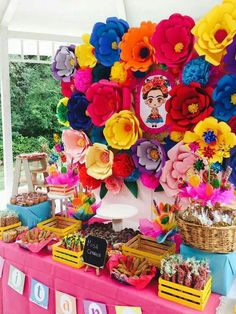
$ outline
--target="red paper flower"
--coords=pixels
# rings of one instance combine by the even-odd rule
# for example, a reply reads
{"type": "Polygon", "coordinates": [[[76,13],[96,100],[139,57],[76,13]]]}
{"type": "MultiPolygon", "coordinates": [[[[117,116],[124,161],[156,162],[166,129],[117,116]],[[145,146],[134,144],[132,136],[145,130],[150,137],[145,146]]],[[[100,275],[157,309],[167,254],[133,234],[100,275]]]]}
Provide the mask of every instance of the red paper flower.
{"type": "Polygon", "coordinates": [[[75,90],[74,78],[72,77],[71,77],[69,82],[67,82],[61,81],[61,93],[66,97],[70,98],[72,94],[75,90]]]}
{"type": "Polygon", "coordinates": [[[236,135],[236,116],[234,116],[236,115],[232,116],[230,120],[229,119],[228,124],[231,128],[232,132],[234,132],[236,135]]]}
{"type": "Polygon", "coordinates": [[[80,181],[84,188],[85,187],[86,187],[90,189],[94,189],[98,188],[101,184],[101,180],[98,180],[92,177],[87,174],[87,170],[85,166],[86,165],[83,165],[79,167],[79,175],[80,181]]]}
{"type": "Polygon", "coordinates": [[[211,93],[212,95],[212,88],[208,87],[206,88],[202,88],[199,83],[192,83],[189,85],[180,84],[174,87],[170,92],[171,97],[166,103],[166,109],[167,113],[166,120],[166,124],[170,126],[171,131],[177,131],[184,132],[187,130],[192,130],[197,123],[202,120],[211,115],[213,111],[212,104],[211,93]]]}
{"type": "Polygon", "coordinates": [[[157,62],[165,64],[170,67],[175,67],[181,65],[187,61],[190,57],[192,53],[194,41],[194,37],[191,33],[191,30],[195,24],[193,19],[188,16],[183,16],[180,14],[173,14],[168,19],[162,20],[158,25],[157,23],[156,29],[151,39],[151,44],[155,47],[156,51],[155,57],[157,62]]]}
{"type": "Polygon", "coordinates": [[[91,85],[87,90],[86,97],[90,103],[87,109],[87,111],[94,125],[99,126],[103,126],[108,119],[115,113],[120,111],[125,108],[123,108],[123,89],[116,83],[105,80],[100,80],[100,81],[91,85]]]}
{"type": "Polygon", "coordinates": [[[114,176],[119,177],[125,178],[129,176],[133,173],[134,169],[134,165],[132,157],[129,154],[125,153],[120,153],[122,154],[117,154],[114,158],[112,170],[114,176]]]}

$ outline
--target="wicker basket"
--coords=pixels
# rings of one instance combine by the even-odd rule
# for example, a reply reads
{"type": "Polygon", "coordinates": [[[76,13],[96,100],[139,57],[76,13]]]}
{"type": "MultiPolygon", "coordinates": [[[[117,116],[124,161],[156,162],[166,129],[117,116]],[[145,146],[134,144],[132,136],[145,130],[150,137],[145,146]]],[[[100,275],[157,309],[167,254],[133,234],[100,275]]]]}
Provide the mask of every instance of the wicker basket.
{"type": "Polygon", "coordinates": [[[195,248],[215,253],[226,253],[231,252],[236,250],[236,226],[219,227],[205,226],[200,225],[190,222],[188,222],[182,219],[181,214],[179,214],[177,219],[178,225],[183,242],[195,248]]]}

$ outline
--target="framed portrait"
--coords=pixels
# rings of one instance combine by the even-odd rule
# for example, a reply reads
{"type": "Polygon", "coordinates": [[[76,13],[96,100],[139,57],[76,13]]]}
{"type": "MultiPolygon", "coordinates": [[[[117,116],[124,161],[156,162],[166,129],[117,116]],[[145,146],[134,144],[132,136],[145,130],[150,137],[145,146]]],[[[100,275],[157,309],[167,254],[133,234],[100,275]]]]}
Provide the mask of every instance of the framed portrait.
{"type": "Polygon", "coordinates": [[[140,122],[141,128],[145,131],[149,133],[156,134],[164,131],[167,129],[166,122],[166,116],[165,103],[170,97],[169,93],[175,84],[175,81],[172,75],[165,71],[160,69],[150,73],[146,76],[143,79],[138,85],[135,100],[135,104],[134,106],[135,112],[140,122]]]}

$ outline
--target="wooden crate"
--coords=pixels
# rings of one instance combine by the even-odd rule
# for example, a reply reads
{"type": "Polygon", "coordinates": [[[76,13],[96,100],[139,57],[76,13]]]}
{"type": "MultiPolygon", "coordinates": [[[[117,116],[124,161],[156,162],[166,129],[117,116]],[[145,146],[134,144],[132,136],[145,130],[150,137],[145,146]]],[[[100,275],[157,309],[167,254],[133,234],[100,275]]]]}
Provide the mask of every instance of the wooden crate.
{"type": "Polygon", "coordinates": [[[148,259],[154,266],[159,267],[160,267],[161,259],[167,254],[174,254],[176,251],[176,247],[175,243],[168,241],[163,242],[165,243],[159,244],[157,243],[155,239],[141,235],[137,235],[122,246],[122,252],[125,256],[126,255],[134,256],[143,258],[144,257],[148,259]]]}
{"type": "Polygon", "coordinates": [[[21,226],[21,222],[17,222],[19,223],[12,224],[4,227],[0,227],[0,240],[2,240],[3,233],[4,231],[8,231],[14,229],[15,229],[20,226],[21,226]]]}
{"type": "Polygon", "coordinates": [[[81,229],[82,224],[80,220],[75,220],[77,219],[63,217],[57,216],[53,217],[40,223],[36,226],[40,229],[43,229],[48,230],[54,233],[59,237],[61,238],[69,234],[74,234],[72,233],[76,232],[81,229]]]}
{"type": "Polygon", "coordinates": [[[60,247],[61,243],[61,242],[57,243],[52,246],[52,259],[56,261],[70,266],[76,268],[80,268],[84,266],[84,264],[81,258],[83,253],[83,251],[78,252],[74,252],[70,250],[63,248],[60,247]]]}
{"type": "Polygon", "coordinates": [[[197,310],[203,311],[207,303],[211,293],[211,289],[212,279],[211,276],[208,281],[203,290],[199,290],[187,287],[183,285],[178,284],[167,281],[161,278],[159,278],[158,292],[158,296],[177,303],[197,310]]]}

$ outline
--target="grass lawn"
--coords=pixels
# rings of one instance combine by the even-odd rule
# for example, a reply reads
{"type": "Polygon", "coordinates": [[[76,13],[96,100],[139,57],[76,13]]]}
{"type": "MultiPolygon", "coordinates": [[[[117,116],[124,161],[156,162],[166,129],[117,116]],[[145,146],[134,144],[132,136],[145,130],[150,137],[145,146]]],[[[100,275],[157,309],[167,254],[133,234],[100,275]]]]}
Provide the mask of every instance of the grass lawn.
{"type": "Polygon", "coordinates": [[[0,166],[0,191],[4,189],[4,175],[3,166],[0,166]]]}

